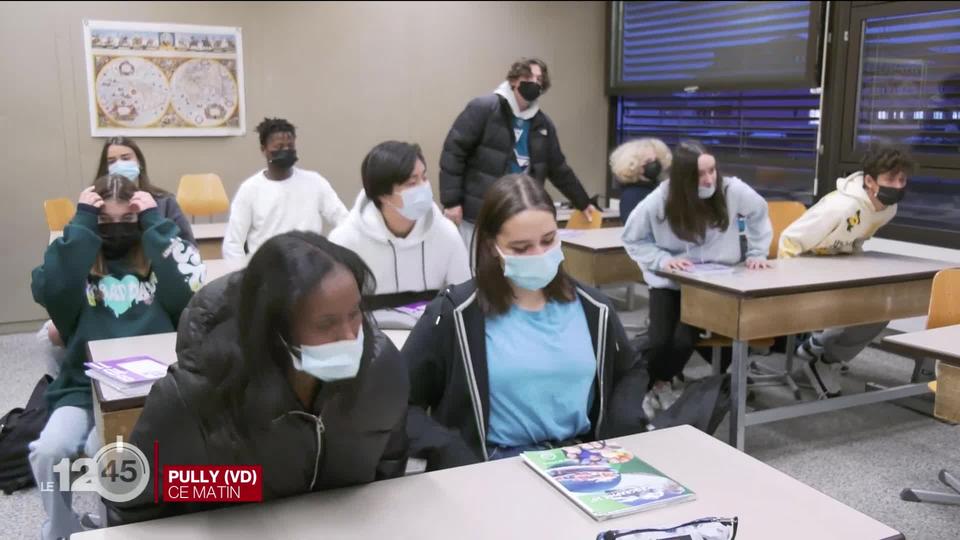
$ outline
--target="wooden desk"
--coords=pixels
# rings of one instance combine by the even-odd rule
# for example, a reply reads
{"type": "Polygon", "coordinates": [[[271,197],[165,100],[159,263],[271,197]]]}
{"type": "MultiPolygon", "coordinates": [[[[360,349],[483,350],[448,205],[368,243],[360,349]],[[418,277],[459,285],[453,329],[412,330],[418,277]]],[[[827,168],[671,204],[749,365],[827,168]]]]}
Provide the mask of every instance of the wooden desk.
{"type": "Polygon", "coordinates": [[[612,284],[642,282],[642,274],[638,265],[627,255],[621,239],[623,227],[577,230],[561,229],[560,235],[564,257],[563,266],[567,273],[579,281],[595,287],[612,284]]]}
{"type": "Polygon", "coordinates": [[[960,324],[945,327],[885,337],[884,342],[892,345],[894,350],[901,349],[908,355],[918,356],[928,356],[941,361],[938,366],[937,385],[934,414],[937,418],[950,422],[960,422],[960,324]]]}
{"type": "MultiPolygon", "coordinates": [[[[615,210],[610,208],[602,209],[601,216],[603,228],[612,227],[620,227],[624,225],[620,221],[620,217],[619,210],[615,210]]],[[[573,209],[569,208],[559,208],[557,211],[557,220],[558,224],[561,228],[565,227],[573,212],[573,209]]]]}
{"type": "Polygon", "coordinates": [[[606,530],[675,525],[698,518],[712,516],[739,518],[738,540],[903,540],[901,533],[686,425],[618,439],[619,443],[697,493],[697,500],[599,522],[594,520],[517,458],[422,474],[355,487],[304,495],[281,500],[73,534],[74,540],[231,538],[236,539],[286,538],[387,539],[502,539],[589,540],[606,530]]]}
{"type": "Polygon", "coordinates": [[[219,223],[212,223],[192,224],[191,227],[199,249],[202,259],[218,259],[222,257],[222,246],[227,226],[224,221],[219,223]]]}
{"type": "Polygon", "coordinates": [[[926,384],[915,384],[750,413],[746,412],[747,342],[751,340],[818,330],[828,327],[845,326],[892,320],[926,314],[932,280],[937,271],[953,265],[946,262],[877,253],[865,253],[857,256],[805,257],[774,261],[771,269],[750,271],[741,266],[731,274],[698,275],[685,272],[656,272],[679,282],[681,290],[681,317],[684,322],[733,339],[732,396],[730,443],[743,449],[746,426],[927,393],[926,384]]]}

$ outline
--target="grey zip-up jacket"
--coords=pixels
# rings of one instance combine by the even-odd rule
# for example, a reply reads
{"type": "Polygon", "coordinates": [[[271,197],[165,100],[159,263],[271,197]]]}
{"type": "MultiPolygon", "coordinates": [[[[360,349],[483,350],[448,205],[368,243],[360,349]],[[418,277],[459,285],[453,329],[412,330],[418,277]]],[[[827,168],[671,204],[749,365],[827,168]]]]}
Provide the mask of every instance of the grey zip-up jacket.
{"type": "MultiPolygon", "coordinates": [[[[428,307],[404,345],[400,355],[408,367],[411,386],[407,431],[410,441],[410,456],[427,459],[429,471],[487,460],[486,435],[490,412],[485,333],[485,316],[478,304],[476,283],[472,280],[462,284],[448,287],[428,307]]],[[[620,436],[644,431],[647,423],[641,404],[650,378],[630,346],[623,328],[609,300],[597,290],[576,283],[577,298],[585,313],[597,362],[593,402],[589,412],[591,431],[580,435],[582,439],[592,440],[620,436]]]]}

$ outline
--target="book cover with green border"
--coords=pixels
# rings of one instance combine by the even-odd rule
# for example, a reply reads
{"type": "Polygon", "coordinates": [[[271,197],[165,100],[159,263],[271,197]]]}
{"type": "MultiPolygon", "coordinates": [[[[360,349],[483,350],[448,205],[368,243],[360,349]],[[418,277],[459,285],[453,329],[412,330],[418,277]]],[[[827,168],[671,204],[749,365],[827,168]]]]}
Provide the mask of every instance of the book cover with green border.
{"type": "Polygon", "coordinates": [[[567,447],[541,451],[523,452],[522,457],[526,463],[595,519],[600,520],[620,515],[643,511],[671,504],[695,499],[695,493],[659,471],[617,444],[599,441],[567,447]]]}

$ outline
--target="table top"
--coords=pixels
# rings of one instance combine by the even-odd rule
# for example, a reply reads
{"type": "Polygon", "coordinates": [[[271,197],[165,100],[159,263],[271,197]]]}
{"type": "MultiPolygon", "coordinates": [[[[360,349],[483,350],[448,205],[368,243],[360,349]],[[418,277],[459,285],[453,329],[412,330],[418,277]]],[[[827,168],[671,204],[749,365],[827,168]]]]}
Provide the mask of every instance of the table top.
{"type": "Polygon", "coordinates": [[[929,355],[941,360],[953,362],[960,362],[960,324],[938,328],[889,336],[883,341],[911,351],[929,355]]]}
{"type": "Polygon", "coordinates": [[[522,462],[519,457],[275,501],[79,533],[71,537],[80,540],[107,539],[293,538],[363,538],[472,539],[515,538],[591,540],[604,530],[674,525],[707,516],[739,517],[738,540],[807,540],[811,539],[888,540],[903,538],[898,532],[735,449],[691,427],[684,426],[621,438],[616,441],[661,471],[696,492],[697,500],[599,522],[594,520],[522,462]]]}
{"type": "Polygon", "coordinates": [[[611,227],[609,228],[587,229],[581,230],[561,229],[559,235],[563,244],[567,246],[601,252],[602,251],[617,251],[624,250],[622,239],[624,227],[611,227]]]}
{"type": "Polygon", "coordinates": [[[697,274],[679,271],[656,271],[658,275],[670,278],[682,284],[686,284],[733,293],[739,296],[767,296],[900,282],[932,278],[940,269],[955,267],[954,263],[875,252],[867,252],[858,255],[813,257],[807,256],[771,261],[773,268],[760,270],[748,270],[741,264],[734,268],[733,272],[721,274],[697,274]]]}
{"type": "Polygon", "coordinates": [[[221,240],[224,238],[226,230],[228,224],[225,222],[220,222],[216,223],[205,223],[191,224],[192,231],[196,240],[221,240]]]}

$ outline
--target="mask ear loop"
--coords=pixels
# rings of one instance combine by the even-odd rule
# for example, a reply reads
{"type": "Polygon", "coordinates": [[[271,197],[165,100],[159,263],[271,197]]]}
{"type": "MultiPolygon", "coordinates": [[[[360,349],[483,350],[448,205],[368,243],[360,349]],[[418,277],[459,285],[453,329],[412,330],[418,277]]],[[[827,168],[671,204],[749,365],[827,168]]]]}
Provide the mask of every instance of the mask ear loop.
{"type": "Polygon", "coordinates": [[[302,370],[301,348],[297,346],[290,345],[278,331],[278,336],[284,346],[287,350],[292,360],[294,368],[298,370],[302,370]]]}

